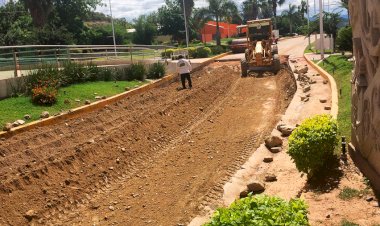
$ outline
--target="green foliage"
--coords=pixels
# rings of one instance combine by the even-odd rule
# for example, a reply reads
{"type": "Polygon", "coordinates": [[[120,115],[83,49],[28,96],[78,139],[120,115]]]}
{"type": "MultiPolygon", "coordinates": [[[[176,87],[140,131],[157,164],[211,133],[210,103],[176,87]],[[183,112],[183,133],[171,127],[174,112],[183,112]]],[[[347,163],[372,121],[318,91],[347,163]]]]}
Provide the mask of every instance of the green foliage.
{"type": "Polygon", "coordinates": [[[75,63],[68,61],[63,66],[63,70],[60,71],[61,75],[60,82],[62,86],[67,86],[76,83],[80,83],[85,82],[90,80],[88,76],[87,69],[84,65],[75,63]]]}
{"type": "Polygon", "coordinates": [[[158,79],[164,77],[166,72],[165,64],[160,62],[158,62],[151,65],[150,65],[147,77],[149,79],[158,79]]]}
{"type": "Polygon", "coordinates": [[[352,32],[352,27],[350,26],[349,26],[341,28],[338,32],[338,35],[336,41],[337,48],[342,51],[353,51],[353,47],[352,32]]]}
{"type": "Polygon", "coordinates": [[[133,64],[126,68],[125,71],[126,75],[126,79],[127,81],[131,81],[135,80],[144,81],[145,79],[146,74],[146,70],[145,65],[144,65],[140,63],[136,63],[138,64],[133,64]]]}
{"type": "Polygon", "coordinates": [[[201,47],[197,48],[196,54],[196,58],[206,58],[212,53],[210,48],[208,47],[201,47]]]}
{"type": "Polygon", "coordinates": [[[342,220],[340,225],[343,226],[360,226],[360,225],[353,222],[348,221],[347,219],[344,219],[342,220]]]}
{"type": "Polygon", "coordinates": [[[175,50],[173,49],[166,49],[165,51],[161,52],[161,56],[164,58],[171,58],[171,56],[175,50]]]}
{"type": "Polygon", "coordinates": [[[157,28],[155,23],[151,20],[155,19],[151,16],[147,16],[143,15],[136,19],[135,22],[135,27],[134,25],[136,32],[134,33],[133,42],[136,44],[140,44],[151,45],[157,32],[157,28]]]}
{"type": "Polygon", "coordinates": [[[313,177],[318,172],[325,167],[327,162],[334,157],[334,149],[338,142],[337,134],[338,130],[337,123],[330,115],[317,115],[317,116],[307,119],[293,132],[289,138],[289,148],[288,153],[294,161],[299,171],[307,174],[309,178],[313,177]]]}
{"type": "Polygon", "coordinates": [[[190,58],[196,58],[197,56],[197,48],[195,47],[191,47],[187,48],[189,55],[190,58]]]}
{"type": "Polygon", "coordinates": [[[216,55],[226,52],[226,50],[224,46],[211,46],[213,47],[208,47],[210,48],[213,55],[216,55]]]}
{"type": "Polygon", "coordinates": [[[228,208],[219,208],[209,223],[205,224],[205,226],[219,226],[248,225],[278,225],[301,226],[305,226],[309,225],[307,215],[307,206],[304,201],[297,199],[293,199],[288,202],[280,198],[261,195],[251,196],[236,201],[228,208]]]}
{"type": "Polygon", "coordinates": [[[31,94],[33,88],[34,88],[41,85],[42,84],[50,84],[50,81],[58,81],[57,87],[58,85],[59,87],[60,79],[60,71],[55,67],[51,65],[41,65],[43,66],[39,69],[30,71],[28,75],[28,76],[25,77],[25,82],[26,90],[27,94],[31,94]]]}
{"type": "Polygon", "coordinates": [[[345,200],[350,200],[356,197],[360,197],[362,195],[366,195],[370,194],[370,189],[368,188],[362,189],[364,190],[359,190],[347,187],[344,187],[340,192],[338,196],[340,199],[345,200]]]}
{"type": "Polygon", "coordinates": [[[338,89],[341,90],[341,93],[339,101],[338,122],[339,127],[338,130],[340,136],[345,136],[348,142],[350,142],[351,132],[351,82],[350,82],[352,75],[352,71],[354,66],[353,62],[349,62],[347,56],[329,56],[324,62],[324,64],[320,64],[320,66],[333,76],[337,84],[338,89]]]}

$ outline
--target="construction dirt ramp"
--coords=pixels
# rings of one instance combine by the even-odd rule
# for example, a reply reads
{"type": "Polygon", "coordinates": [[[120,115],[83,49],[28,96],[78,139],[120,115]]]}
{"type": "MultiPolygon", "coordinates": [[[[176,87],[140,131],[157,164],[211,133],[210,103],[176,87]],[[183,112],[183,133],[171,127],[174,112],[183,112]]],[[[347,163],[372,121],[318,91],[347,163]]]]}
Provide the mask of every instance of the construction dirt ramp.
{"type": "Polygon", "coordinates": [[[296,89],[294,80],[290,71],[283,69],[275,76],[259,78],[250,77],[240,78],[240,62],[226,62],[212,64],[193,74],[193,89],[177,91],[180,83],[175,83],[127,98],[99,110],[53,125],[34,129],[18,134],[0,142],[0,225],[134,225],[180,225],[188,223],[192,218],[202,212],[204,206],[214,203],[223,195],[223,185],[241,166],[255,150],[274,127],[287,107],[296,89]]]}

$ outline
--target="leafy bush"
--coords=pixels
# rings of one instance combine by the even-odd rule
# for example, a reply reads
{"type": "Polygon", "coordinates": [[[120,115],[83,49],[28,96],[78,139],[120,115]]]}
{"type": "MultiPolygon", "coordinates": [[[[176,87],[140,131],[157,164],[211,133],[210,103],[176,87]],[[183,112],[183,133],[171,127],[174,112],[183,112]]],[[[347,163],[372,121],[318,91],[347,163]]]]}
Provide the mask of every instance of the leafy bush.
{"type": "Polygon", "coordinates": [[[66,86],[77,83],[81,83],[89,80],[87,76],[88,76],[87,71],[84,65],[69,61],[65,63],[64,62],[63,69],[61,72],[61,76],[60,80],[62,86],[66,86]]]}
{"type": "Polygon", "coordinates": [[[47,64],[42,66],[40,69],[30,71],[26,77],[25,82],[25,83],[27,94],[31,94],[32,93],[32,89],[38,86],[41,86],[41,84],[49,83],[51,81],[59,81],[60,77],[60,71],[54,66],[47,64]]]}
{"type": "Polygon", "coordinates": [[[196,57],[199,58],[207,58],[211,53],[211,49],[208,47],[201,47],[197,48],[197,50],[196,57]]]}
{"type": "Polygon", "coordinates": [[[87,75],[86,77],[87,77],[89,81],[95,81],[99,80],[100,76],[99,76],[101,73],[101,69],[94,64],[91,63],[87,65],[86,71],[87,75]]]}
{"type": "Polygon", "coordinates": [[[309,179],[312,177],[318,172],[325,167],[327,162],[334,157],[334,149],[338,142],[337,133],[338,128],[336,120],[329,115],[317,115],[317,116],[307,119],[294,131],[289,138],[289,148],[288,153],[294,161],[299,171],[307,174],[309,179]]]}
{"type": "Polygon", "coordinates": [[[197,56],[197,48],[195,47],[189,47],[188,49],[187,47],[188,53],[190,58],[196,58],[197,56]]]}
{"type": "Polygon", "coordinates": [[[157,79],[161,78],[165,75],[166,71],[165,64],[161,63],[162,62],[158,62],[151,65],[150,64],[149,71],[147,77],[150,79],[157,79]]]}
{"type": "Polygon", "coordinates": [[[56,80],[50,80],[48,81],[40,81],[38,85],[35,86],[32,90],[32,102],[39,105],[53,105],[57,100],[57,95],[58,91],[57,89],[58,85],[58,81],[56,80]]]}
{"type": "Polygon", "coordinates": [[[344,51],[353,51],[353,47],[352,32],[352,27],[350,26],[346,26],[348,27],[344,27],[339,30],[338,33],[336,40],[336,44],[339,50],[344,51]]]}
{"type": "Polygon", "coordinates": [[[213,55],[215,55],[220,54],[225,52],[225,48],[222,46],[214,46],[210,47],[211,50],[213,55]]]}
{"type": "Polygon", "coordinates": [[[165,51],[161,52],[162,59],[163,58],[170,58],[174,51],[174,49],[166,49],[165,51]]]}
{"type": "Polygon", "coordinates": [[[144,65],[140,63],[136,63],[138,64],[133,64],[126,68],[125,70],[126,75],[126,79],[129,81],[136,80],[144,81],[145,80],[146,70],[144,65]]]}
{"type": "Polygon", "coordinates": [[[299,226],[308,225],[307,210],[307,205],[301,200],[297,199],[293,199],[288,202],[280,198],[261,195],[251,196],[236,201],[228,208],[219,208],[209,223],[205,224],[205,226],[238,225],[280,225],[299,226]]]}
{"type": "Polygon", "coordinates": [[[116,70],[113,68],[99,68],[99,72],[97,80],[105,81],[109,81],[116,80],[116,70]]]}

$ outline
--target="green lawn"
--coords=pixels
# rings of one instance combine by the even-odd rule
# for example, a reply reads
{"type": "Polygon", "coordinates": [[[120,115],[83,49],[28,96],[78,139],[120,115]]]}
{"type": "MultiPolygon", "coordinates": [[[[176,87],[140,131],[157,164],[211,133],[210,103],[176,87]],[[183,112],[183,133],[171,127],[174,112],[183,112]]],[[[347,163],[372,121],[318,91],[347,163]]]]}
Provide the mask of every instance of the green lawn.
{"type": "Polygon", "coordinates": [[[339,111],[338,115],[339,131],[339,135],[346,136],[348,142],[350,141],[351,133],[351,86],[350,79],[351,81],[352,71],[354,66],[352,62],[348,62],[346,56],[339,56],[335,55],[328,58],[323,62],[318,65],[323,68],[334,77],[337,84],[338,92],[342,92],[339,95],[339,111]]]}
{"type": "Polygon", "coordinates": [[[0,125],[3,125],[8,122],[13,122],[19,119],[23,119],[24,115],[29,114],[33,118],[29,121],[38,120],[42,111],[49,111],[50,115],[53,115],[61,111],[64,111],[84,105],[84,100],[89,100],[92,102],[98,101],[94,98],[97,96],[105,96],[109,97],[124,92],[126,87],[134,88],[137,85],[143,85],[144,83],[137,81],[128,82],[126,81],[107,82],[101,81],[96,82],[91,82],[73,85],[59,89],[57,103],[52,106],[40,106],[32,104],[30,97],[23,96],[19,97],[5,99],[0,101],[0,125]],[[69,100],[69,104],[64,104],[65,100],[69,100]],[[76,102],[76,100],[80,100],[80,102],[76,102]]]}

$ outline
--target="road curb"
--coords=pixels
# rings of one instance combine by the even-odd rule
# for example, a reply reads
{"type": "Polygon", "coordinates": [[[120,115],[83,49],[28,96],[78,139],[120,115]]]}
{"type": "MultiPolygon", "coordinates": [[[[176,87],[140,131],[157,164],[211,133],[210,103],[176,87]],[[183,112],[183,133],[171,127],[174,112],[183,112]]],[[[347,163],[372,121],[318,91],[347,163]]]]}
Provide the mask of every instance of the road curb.
{"type": "MultiPolygon", "coordinates": [[[[58,122],[76,117],[81,114],[96,110],[119,101],[119,100],[138,94],[142,93],[155,88],[164,86],[176,80],[178,75],[174,74],[169,74],[161,79],[132,90],[124,92],[108,98],[104,100],[102,100],[70,110],[67,112],[62,113],[58,115],[36,121],[14,128],[7,132],[2,130],[0,133],[0,138],[8,138],[17,134],[39,127],[49,126],[58,122]]],[[[196,68],[192,72],[198,71],[209,64],[220,58],[231,53],[227,52],[216,56],[209,59],[202,63],[196,68]]]]}
{"type": "Polygon", "coordinates": [[[333,117],[333,118],[337,119],[339,109],[338,102],[338,91],[335,79],[327,72],[312,61],[306,57],[305,53],[303,56],[306,61],[316,70],[317,70],[319,74],[327,80],[328,80],[330,85],[331,91],[331,99],[332,97],[331,104],[331,109],[330,113],[333,117]]]}

